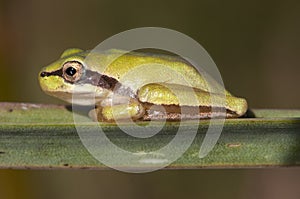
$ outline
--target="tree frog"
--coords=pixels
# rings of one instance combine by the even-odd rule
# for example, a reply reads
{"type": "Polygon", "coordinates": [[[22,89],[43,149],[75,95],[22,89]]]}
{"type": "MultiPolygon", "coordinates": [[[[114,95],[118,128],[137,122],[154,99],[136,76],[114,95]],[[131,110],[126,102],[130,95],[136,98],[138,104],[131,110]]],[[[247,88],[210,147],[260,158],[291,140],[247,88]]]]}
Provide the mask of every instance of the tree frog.
{"type": "Polygon", "coordinates": [[[226,109],[223,113],[222,117],[231,118],[239,117],[245,114],[247,110],[247,103],[245,99],[236,97],[225,91],[223,96],[227,96],[223,105],[211,102],[211,95],[217,98],[222,96],[218,93],[210,93],[207,84],[206,80],[189,62],[184,59],[171,55],[136,52],[127,52],[119,50],[109,50],[102,52],[94,53],[91,59],[86,59],[92,52],[74,48],[65,50],[59,59],[53,63],[43,68],[39,75],[39,82],[42,89],[45,93],[71,103],[82,105],[95,105],[93,110],[91,110],[89,115],[95,120],[109,122],[119,119],[148,120],[158,120],[162,119],[171,120],[210,118],[215,116],[212,113],[212,107],[222,110],[226,109]],[[180,111],[182,107],[192,111],[182,115],[180,111]],[[197,100],[190,100],[191,93],[197,100]]]}

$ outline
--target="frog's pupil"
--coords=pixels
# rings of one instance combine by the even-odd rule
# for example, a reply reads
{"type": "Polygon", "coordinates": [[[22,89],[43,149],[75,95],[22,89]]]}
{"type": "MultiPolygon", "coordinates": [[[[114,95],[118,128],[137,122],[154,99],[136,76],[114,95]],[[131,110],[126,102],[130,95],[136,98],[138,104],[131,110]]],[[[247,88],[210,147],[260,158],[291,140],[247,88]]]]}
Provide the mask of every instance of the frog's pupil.
{"type": "Polygon", "coordinates": [[[66,69],[66,74],[70,76],[72,76],[76,74],[77,70],[75,68],[71,67],[70,67],[66,69]]]}

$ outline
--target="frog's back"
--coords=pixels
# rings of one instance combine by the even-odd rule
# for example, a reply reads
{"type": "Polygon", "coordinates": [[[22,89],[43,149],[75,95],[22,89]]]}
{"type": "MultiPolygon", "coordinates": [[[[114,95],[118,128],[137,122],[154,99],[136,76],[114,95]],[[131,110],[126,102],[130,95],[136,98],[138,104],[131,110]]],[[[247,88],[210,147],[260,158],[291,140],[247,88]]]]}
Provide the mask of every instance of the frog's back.
{"type": "MultiPolygon", "coordinates": [[[[113,77],[125,85],[129,86],[135,90],[148,83],[159,82],[178,84],[197,88],[208,91],[208,87],[206,82],[202,75],[187,61],[177,56],[163,54],[159,54],[138,52],[131,52],[115,49],[110,50],[99,53],[91,53],[94,55],[89,59],[94,63],[90,64],[91,68],[111,77],[113,77]]],[[[226,94],[230,95],[227,91],[226,94]]]]}

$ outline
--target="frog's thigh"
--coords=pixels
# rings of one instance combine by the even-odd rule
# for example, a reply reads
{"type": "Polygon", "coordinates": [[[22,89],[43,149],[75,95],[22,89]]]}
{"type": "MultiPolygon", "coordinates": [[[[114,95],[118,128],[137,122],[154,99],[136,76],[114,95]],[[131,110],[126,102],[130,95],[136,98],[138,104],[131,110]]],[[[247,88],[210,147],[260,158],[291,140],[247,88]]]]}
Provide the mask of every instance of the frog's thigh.
{"type": "Polygon", "coordinates": [[[93,120],[97,121],[110,121],[131,119],[136,120],[142,117],[144,113],[144,109],[142,105],[137,101],[136,100],[132,100],[127,104],[120,104],[112,106],[98,107],[94,110],[90,111],[89,115],[93,120]]]}
{"type": "Polygon", "coordinates": [[[193,88],[182,85],[163,83],[152,83],[146,85],[142,87],[138,90],[137,96],[141,103],[144,103],[145,114],[144,115],[144,120],[159,119],[175,120],[186,119],[190,119],[211,118],[212,114],[210,106],[210,94],[200,89],[193,88]],[[165,109],[158,108],[157,105],[161,106],[165,109]]]}
{"type": "Polygon", "coordinates": [[[145,120],[160,119],[175,120],[179,120],[182,118],[196,119],[202,117],[199,112],[199,106],[198,101],[193,88],[175,84],[159,83],[153,83],[142,86],[138,91],[137,94],[138,99],[144,105],[145,113],[143,119],[145,120]],[[185,106],[185,114],[181,116],[181,105],[185,106]],[[194,102],[192,99],[194,96],[194,102]]]}
{"type": "Polygon", "coordinates": [[[184,86],[182,85],[163,83],[150,83],[152,84],[147,84],[142,87],[138,90],[137,95],[138,99],[143,103],[149,103],[159,105],[173,105],[180,106],[178,105],[193,106],[199,106],[198,99],[196,92],[198,92],[192,89],[194,88],[184,86]],[[194,101],[193,102],[192,97],[194,97],[194,101]]]}

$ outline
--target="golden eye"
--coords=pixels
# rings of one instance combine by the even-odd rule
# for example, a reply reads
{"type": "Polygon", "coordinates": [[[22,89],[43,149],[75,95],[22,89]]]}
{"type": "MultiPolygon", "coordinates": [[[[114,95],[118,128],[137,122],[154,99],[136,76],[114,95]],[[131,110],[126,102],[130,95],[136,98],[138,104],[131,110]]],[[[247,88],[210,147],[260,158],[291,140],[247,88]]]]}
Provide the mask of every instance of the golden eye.
{"type": "Polygon", "coordinates": [[[77,81],[81,78],[83,71],[83,67],[81,63],[77,61],[68,61],[70,62],[66,62],[63,66],[63,75],[66,80],[71,82],[75,82],[77,81]]]}

